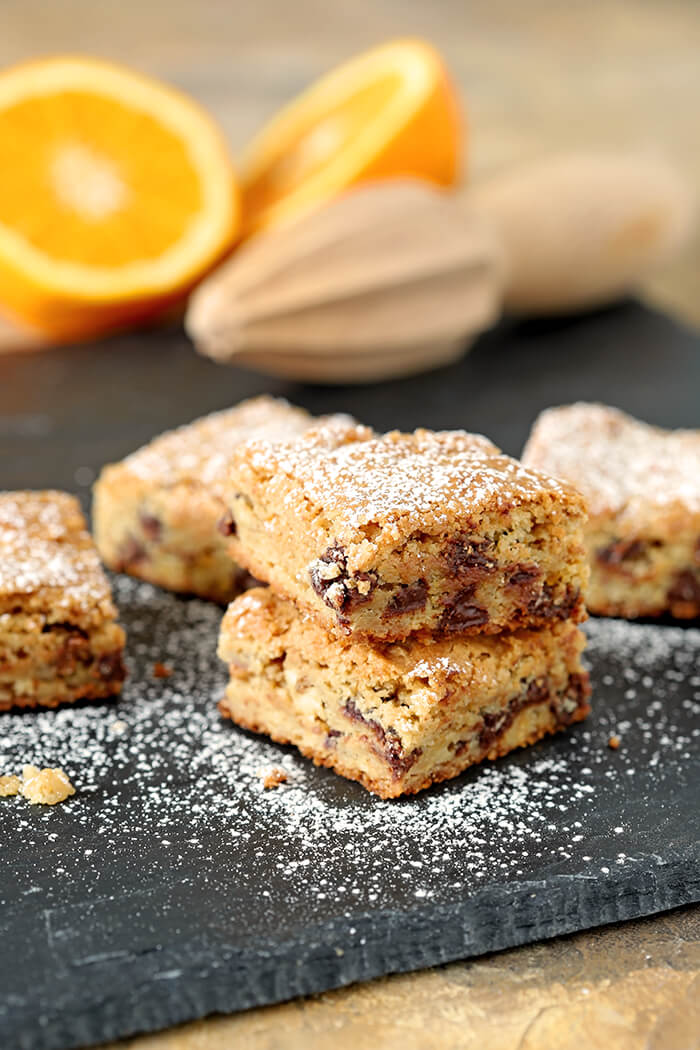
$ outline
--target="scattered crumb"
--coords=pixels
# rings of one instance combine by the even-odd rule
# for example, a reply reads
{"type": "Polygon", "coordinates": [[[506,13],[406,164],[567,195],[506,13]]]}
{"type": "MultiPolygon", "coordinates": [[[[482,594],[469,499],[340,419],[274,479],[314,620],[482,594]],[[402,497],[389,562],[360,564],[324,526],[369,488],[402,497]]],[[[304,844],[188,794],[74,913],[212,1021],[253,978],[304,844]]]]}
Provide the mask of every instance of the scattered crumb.
{"type": "Polygon", "coordinates": [[[30,803],[35,804],[53,805],[63,801],[75,794],[75,790],[63,770],[59,768],[45,768],[41,770],[37,767],[32,765],[25,765],[22,771],[21,793],[30,803]]]}
{"type": "Polygon", "coordinates": [[[0,797],[8,797],[15,796],[20,792],[21,784],[20,778],[14,775],[4,775],[0,777],[0,797]]]}
{"type": "Polygon", "coordinates": [[[126,731],[127,727],[127,723],[122,720],[118,719],[113,721],[109,727],[111,733],[115,735],[120,735],[126,731]]]}
{"type": "Polygon", "coordinates": [[[614,750],[619,749],[620,745],[620,737],[616,735],[611,735],[608,740],[608,747],[614,750]]]}
{"type": "Polygon", "coordinates": [[[288,776],[286,772],[278,767],[273,767],[272,769],[262,774],[263,778],[263,787],[267,790],[276,788],[288,781],[288,776]]]}
{"type": "Polygon", "coordinates": [[[173,673],[173,669],[160,661],[156,661],[153,666],[153,675],[155,678],[162,679],[169,678],[173,673]]]}

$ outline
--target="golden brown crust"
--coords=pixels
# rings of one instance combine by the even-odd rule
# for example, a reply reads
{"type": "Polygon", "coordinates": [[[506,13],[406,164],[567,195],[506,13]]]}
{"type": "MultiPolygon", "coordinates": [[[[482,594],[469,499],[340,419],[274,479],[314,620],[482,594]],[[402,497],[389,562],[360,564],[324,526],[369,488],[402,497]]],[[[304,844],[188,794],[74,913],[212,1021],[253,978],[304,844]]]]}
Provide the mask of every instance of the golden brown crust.
{"type": "MultiPolygon", "coordinates": [[[[467,752],[426,772],[421,779],[409,781],[394,778],[391,771],[385,769],[377,776],[373,776],[355,762],[349,761],[311,737],[307,740],[300,740],[297,733],[289,734],[273,719],[248,716],[226,695],[218,705],[220,713],[244,729],[266,735],[276,742],[285,745],[293,745],[316,765],[327,768],[348,779],[358,782],[369,791],[384,799],[416,794],[428,787],[459,775],[472,765],[485,760],[495,760],[520,747],[530,746],[546,736],[560,732],[565,726],[556,718],[547,701],[533,706],[516,715],[507,732],[486,751],[475,757],[467,752]]],[[[581,721],[589,714],[590,706],[583,702],[572,714],[567,726],[581,721]]]]}
{"type": "Polygon", "coordinates": [[[448,777],[487,757],[496,757],[585,716],[587,712],[588,681],[579,661],[585,639],[573,623],[559,623],[548,629],[485,637],[417,638],[390,645],[335,637],[270,590],[256,589],[240,597],[229,607],[222,625],[218,654],[230,665],[231,681],[219,709],[240,725],[268,735],[280,742],[294,744],[306,755],[386,797],[417,791],[431,782],[448,777]]]}
{"type": "Polygon", "coordinates": [[[307,610],[330,629],[392,641],[419,631],[446,633],[492,633],[584,616],[580,594],[586,575],[581,531],[586,509],[578,492],[542,474],[525,469],[481,436],[458,432],[373,435],[367,428],[349,426],[317,427],[301,438],[281,443],[251,442],[234,454],[226,494],[232,517],[231,554],[252,573],[307,610]]]}
{"type": "Polygon", "coordinates": [[[0,693],[0,711],[45,708],[54,708],[86,699],[94,700],[114,698],[121,690],[124,678],[124,672],[105,678],[101,677],[97,669],[88,669],[82,676],[76,676],[76,683],[72,685],[71,680],[58,679],[51,681],[34,683],[31,692],[18,695],[0,693]]]}

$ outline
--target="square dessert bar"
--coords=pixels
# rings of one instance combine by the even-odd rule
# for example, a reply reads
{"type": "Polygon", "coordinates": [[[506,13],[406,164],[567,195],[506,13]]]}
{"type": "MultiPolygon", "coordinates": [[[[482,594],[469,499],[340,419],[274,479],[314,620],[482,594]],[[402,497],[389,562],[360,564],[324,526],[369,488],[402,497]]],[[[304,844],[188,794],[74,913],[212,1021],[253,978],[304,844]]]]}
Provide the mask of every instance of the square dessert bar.
{"type": "Polygon", "coordinates": [[[0,711],[15,707],[52,706],[77,699],[106,697],[119,692],[124,676],[122,658],[125,636],[116,619],[109,586],[77,500],[63,492],[0,492],[0,711]]]}
{"type": "Polygon", "coordinates": [[[389,644],[334,636],[270,589],[256,588],[234,600],[223,619],[218,655],[229,664],[231,677],[219,711],[239,725],[297,747],[306,756],[386,798],[413,793],[445,779],[486,758],[496,758],[584,718],[588,711],[589,683],[580,661],[585,636],[571,621],[558,621],[537,631],[520,631],[508,634],[415,639],[389,644]]]}
{"type": "Polygon", "coordinates": [[[681,619],[700,616],[700,430],[668,431],[642,423],[616,409],[597,404],[580,403],[547,410],[536,421],[522,458],[531,467],[545,470],[579,488],[589,505],[589,519],[584,532],[591,572],[586,598],[589,609],[598,614],[633,618],[668,613],[681,619]]]}
{"type": "Polygon", "coordinates": [[[247,584],[247,573],[228,555],[226,538],[216,528],[225,510],[219,491],[232,450],[251,437],[264,436],[273,440],[302,433],[315,422],[308,413],[283,401],[263,396],[211,415],[160,436],[119,463],[105,467],[94,488],[93,520],[97,545],[104,562],[115,571],[123,571],[166,588],[222,602],[229,600],[247,584]]]}
{"type": "Polygon", "coordinates": [[[316,428],[297,440],[275,444],[254,440],[234,453],[225,494],[231,514],[231,552],[257,579],[266,582],[335,631],[392,640],[420,631],[440,633],[497,632],[584,617],[581,593],[587,577],[582,531],[585,512],[583,500],[573,488],[509,459],[484,437],[458,432],[389,433],[379,438],[368,428],[349,424],[316,428]]]}

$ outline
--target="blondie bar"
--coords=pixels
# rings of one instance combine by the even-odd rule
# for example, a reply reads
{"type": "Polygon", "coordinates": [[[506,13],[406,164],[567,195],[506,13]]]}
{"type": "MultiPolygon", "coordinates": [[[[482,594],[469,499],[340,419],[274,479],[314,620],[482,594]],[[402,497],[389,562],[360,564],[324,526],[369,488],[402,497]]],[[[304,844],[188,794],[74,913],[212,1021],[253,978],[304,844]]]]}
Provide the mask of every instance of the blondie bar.
{"type": "Polygon", "coordinates": [[[0,708],[50,706],[83,698],[99,698],[119,693],[124,676],[122,657],[125,635],[116,618],[110,590],[77,500],[63,492],[0,492],[0,708]]]}
{"type": "Polygon", "coordinates": [[[558,621],[538,631],[520,631],[510,634],[415,639],[389,644],[334,636],[270,589],[256,588],[231,603],[222,623],[218,654],[230,667],[231,680],[219,710],[242,727],[266,734],[278,742],[294,744],[305,755],[386,798],[419,791],[434,782],[453,777],[472,764],[497,757],[584,718],[588,711],[589,681],[580,661],[584,635],[571,621],[558,621]]]}
{"type": "Polygon", "coordinates": [[[616,409],[597,404],[578,403],[545,411],[536,422],[522,457],[527,466],[546,470],[576,486],[587,500],[590,517],[584,532],[591,572],[586,598],[589,609],[598,614],[631,618],[669,613],[679,619],[700,616],[700,430],[668,431],[642,423],[616,409]]]}
{"type": "Polygon", "coordinates": [[[322,625],[337,632],[393,640],[421,631],[438,633],[497,632],[584,617],[581,592],[587,575],[582,536],[585,507],[577,491],[506,456],[484,437],[458,432],[389,433],[379,438],[367,428],[349,424],[317,427],[301,438],[276,444],[255,440],[233,453],[226,489],[231,554],[253,574],[314,615],[322,625]]]}
{"type": "Polygon", "coordinates": [[[97,545],[104,562],[115,571],[123,571],[166,588],[222,602],[230,600],[247,583],[247,574],[228,554],[226,541],[216,527],[224,512],[220,488],[232,450],[253,436],[264,436],[272,440],[302,433],[315,421],[308,413],[283,401],[264,396],[244,402],[231,409],[218,412],[160,436],[122,461],[104,468],[94,488],[93,520],[97,545]]]}

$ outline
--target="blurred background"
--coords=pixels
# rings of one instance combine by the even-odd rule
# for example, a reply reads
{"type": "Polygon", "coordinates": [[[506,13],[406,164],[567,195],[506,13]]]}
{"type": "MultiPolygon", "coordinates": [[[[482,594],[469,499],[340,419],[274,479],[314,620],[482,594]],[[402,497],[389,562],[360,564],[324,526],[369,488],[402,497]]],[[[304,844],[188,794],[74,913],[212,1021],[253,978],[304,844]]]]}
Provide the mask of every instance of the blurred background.
{"type": "MultiPolygon", "coordinates": [[[[330,0],[257,0],[253,4],[224,0],[70,0],[3,0],[0,10],[0,66],[48,53],[81,52],[120,61],[173,83],[201,101],[223,127],[235,156],[269,116],[319,75],[359,51],[393,37],[414,34],[431,40],[443,55],[457,83],[469,116],[469,177],[476,180],[518,161],[573,147],[663,147],[700,186],[700,132],[696,113],[700,90],[700,4],[695,0],[589,0],[585,3],[506,0],[477,3],[466,0],[330,0]]],[[[700,323],[700,239],[696,236],[679,261],[644,282],[645,294],[684,317],[700,323]]]]}

